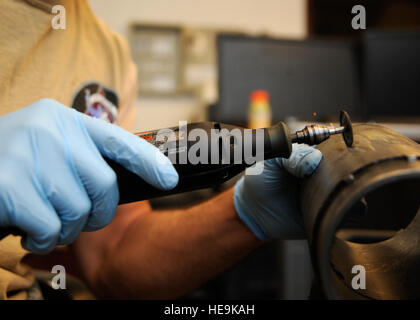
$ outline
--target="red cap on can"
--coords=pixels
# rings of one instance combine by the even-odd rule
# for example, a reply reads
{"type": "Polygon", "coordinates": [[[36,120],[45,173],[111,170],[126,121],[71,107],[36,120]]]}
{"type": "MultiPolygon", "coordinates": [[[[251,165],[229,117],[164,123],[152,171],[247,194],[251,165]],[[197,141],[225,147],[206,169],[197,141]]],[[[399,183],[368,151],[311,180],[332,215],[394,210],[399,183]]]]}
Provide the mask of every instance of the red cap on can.
{"type": "Polygon", "coordinates": [[[269,94],[267,91],[263,90],[255,90],[251,92],[250,97],[251,102],[260,101],[264,102],[268,102],[269,100],[269,94]]]}

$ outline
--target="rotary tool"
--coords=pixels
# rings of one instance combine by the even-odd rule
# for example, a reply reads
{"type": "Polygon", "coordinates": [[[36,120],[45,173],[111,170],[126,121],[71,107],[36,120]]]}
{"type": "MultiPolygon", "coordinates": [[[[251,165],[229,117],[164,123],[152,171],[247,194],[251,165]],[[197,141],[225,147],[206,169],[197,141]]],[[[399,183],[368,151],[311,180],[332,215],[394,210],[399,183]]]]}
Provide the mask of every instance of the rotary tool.
{"type": "Polygon", "coordinates": [[[349,115],[343,109],[340,113],[340,127],[332,127],[316,124],[307,126],[302,130],[292,133],[284,122],[280,122],[273,126],[262,129],[247,129],[216,122],[204,122],[188,124],[183,132],[177,127],[140,133],[136,134],[159,148],[166,142],[166,150],[161,150],[164,154],[172,159],[175,168],[179,176],[179,181],[176,187],[170,190],[162,190],[155,188],[117,163],[107,159],[108,163],[117,175],[120,197],[120,204],[138,201],[195,190],[212,187],[227,181],[255,163],[250,157],[245,154],[244,149],[252,150],[254,158],[267,160],[278,157],[289,158],[292,151],[292,143],[304,143],[310,145],[316,145],[336,134],[342,134],[345,144],[350,148],[353,142],[352,124],[349,115]],[[198,141],[188,139],[188,134],[198,128],[209,137],[206,144],[208,159],[207,163],[192,163],[188,153],[198,141]],[[227,146],[223,146],[222,138],[214,144],[210,141],[212,129],[220,132],[225,129],[228,134],[227,146]],[[235,130],[241,133],[242,137],[246,136],[245,130],[251,131],[252,139],[244,139],[238,142],[234,135],[229,135],[235,130]],[[157,139],[158,134],[166,131],[174,133],[172,141],[164,141],[157,139]],[[257,130],[263,130],[263,154],[259,154],[260,151],[258,147],[257,130]],[[243,160],[238,163],[235,159],[235,152],[240,148],[243,160]],[[212,163],[210,157],[217,152],[218,159],[217,163],[212,163]],[[223,147],[228,155],[226,162],[223,156],[223,147]],[[182,159],[186,159],[185,163],[180,163],[182,159]]]}
{"type": "MultiPolygon", "coordinates": [[[[332,135],[341,133],[347,147],[351,147],[353,142],[353,133],[351,121],[349,116],[343,109],[340,113],[340,127],[332,127],[314,124],[292,134],[285,122],[280,122],[273,126],[262,129],[248,129],[216,122],[209,122],[191,123],[183,127],[175,127],[139,133],[135,134],[154,145],[170,158],[179,176],[178,186],[170,190],[160,190],[147,183],[142,179],[119,164],[109,159],[105,159],[117,176],[120,197],[119,204],[123,204],[191,191],[215,186],[227,181],[255,163],[254,159],[266,160],[278,157],[289,158],[292,151],[292,143],[304,143],[310,145],[316,145],[326,140],[332,135]],[[202,152],[196,145],[200,143],[206,154],[199,155],[204,161],[196,163],[189,156],[192,149],[202,152]],[[198,130],[203,134],[199,139],[189,139],[190,135],[198,130]],[[226,132],[226,136],[220,135],[211,135],[215,132],[226,132]],[[239,153],[239,162],[236,156],[239,153]],[[206,137],[205,141],[200,140],[206,137]]],[[[15,227],[0,228],[0,240],[9,234],[22,235],[21,231],[15,227]]]]}

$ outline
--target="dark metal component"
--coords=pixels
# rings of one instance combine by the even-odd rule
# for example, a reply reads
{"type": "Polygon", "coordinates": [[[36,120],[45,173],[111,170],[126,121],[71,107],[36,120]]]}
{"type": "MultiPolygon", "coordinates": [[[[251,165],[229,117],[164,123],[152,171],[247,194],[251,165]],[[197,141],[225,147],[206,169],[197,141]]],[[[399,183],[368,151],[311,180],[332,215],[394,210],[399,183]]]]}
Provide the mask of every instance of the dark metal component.
{"type": "Polygon", "coordinates": [[[292,135],[292,143],[305,143],[309,145],[316,145],[328,139],[331,135],[342,134],[345,144],[349,147],[351,147],[353,143],[353,133],[352,124],[349,116],[347,112],[341,109],[340,114],[340,127],[331,127],[323,125],[318,125],[318,124],[307,126],[303,129],[298,131],[292,135]]]}
{"type": "Polygon", "coordinates": [[[305,143],[309,145],[314,145],[318,144],[327,139],[332,135],[341,133],[344,131],[344,127],[338,127],[338,128],[315,124],[315,125],[306,126],[303,130],[298,131],[293,135],[292,142],[297,143],[305,143]]]}
{"type": "MultiPolygon", "coordinates": [[[[292,152],[292,143],[291,139],[290,130],[284,122],[280,122],[275,125],[265,129],[266,135],[265,140],[269,141],[270,148],[270,152],[278,157],[282,157],[289,158],[292,152]]],[[[267,150],[266,146],[264,149],[267,150]]]]}
{"type": "Polygon", "coordinates": [[[343,138],[345,142],[348,147],[351,147],[353,143],[353,128],[352,123],[350,117],[346,111],[341,109],[340,114],[340,125],[344,127],[345,128],[343,132],[343,138]]]}
{"type": "Polygon", "coordinates": [[[319,274],[326,297],[334,299],[342,298],[379,299],[420,298],[420,278],[418,274],[420,267],[420,196],[420,146],[413,141],[387,128],[377,125],[358,124],[354,126],[354,144],[352,148],[346,147],[337,135],[318,145],[323,155],[323,159],[314,174],[305,181],[302,187],[301,203],[304,223],[316,272],[319,274]],[[351,281],[355,275],[351,272],[354,265],[362,265],[366,271],[366,290],[356,290],[352,288],[351,281]]]}

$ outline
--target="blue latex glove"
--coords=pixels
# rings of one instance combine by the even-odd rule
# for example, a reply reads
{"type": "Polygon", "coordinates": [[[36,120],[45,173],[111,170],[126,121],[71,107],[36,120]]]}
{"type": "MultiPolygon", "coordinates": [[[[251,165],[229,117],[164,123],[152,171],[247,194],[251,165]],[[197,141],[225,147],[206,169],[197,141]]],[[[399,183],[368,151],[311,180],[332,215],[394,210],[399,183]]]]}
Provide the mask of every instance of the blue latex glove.
{"type": "Polygon", "coordinates": [[[265,161],[264,166],[264,171],[259,175],[245,175],[237,182],[234,192],[234,202],[237,213],[241,219],[254,233],[259,239],[264,240],[299,238],[303,238],[304,234],[303,225],[298,202],[298,186],[299,178],[310,175],[316,169],[322,158],[322,154],[319,150],[307,145],[302,145],[294,144],[292,153],[289,159],[278,158],[265,161]]]}
{"type": "Polygon", "coordinates": [[[0,227],[15,226],[27,233],[22,242],[23,247],[35,253],[44,253],[50,251],[57,245],[64,245],[73,242],[81,231],[93,231],[106,226],[113,218],[119,198],[116,175],[103,159],[102,155],[119,163],[157,188],[168,189],[175,187],[178,182],[178,175],[168,158],[146,141],[116,126],[87,116],[50,99],[42,99],[32,105],[6,115],[0,118],[0,227]]]}

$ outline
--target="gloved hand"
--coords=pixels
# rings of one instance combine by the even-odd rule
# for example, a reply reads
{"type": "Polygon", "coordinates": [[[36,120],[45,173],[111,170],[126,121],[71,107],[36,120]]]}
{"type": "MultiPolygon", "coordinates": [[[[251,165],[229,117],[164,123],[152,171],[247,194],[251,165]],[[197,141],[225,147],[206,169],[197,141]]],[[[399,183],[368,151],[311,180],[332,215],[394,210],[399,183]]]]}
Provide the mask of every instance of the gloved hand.
{"type": "Polygon", "coordinates": [[[113,218],[119,198],[116,175],[103,159],[102,155],[119,163],[157,188],[168,189],[175,187],[178,181],[178,174],[167,157],[146,141],[116,126],[87,116],[50,99],[42,99],[27,107],[0,117],[0,227],[14,226],[22,230],[26,235],[22,241],[23,247],[35,253],[45,253],[52,250],[56,245],[64,245],[73,242],[81,231],[93,231],[106,226],[113,218]]]}
{"type": "Polygon", "coordinates": [[[305,145],[294,144],[292,153],[289,159],[278,158],[265,161],[264,166],[264,171],[259,175],[245,175],[236,183],[234,193],[234,202],[237,213],[241,219],[253,232],[259,239],[264,240],[299,238],[303,238],[304,234],[303,225],[298,202],[298,188],[299,178],[310,175],[316,169],[322,158],[322,154],[318,149],[305,145]]]}

